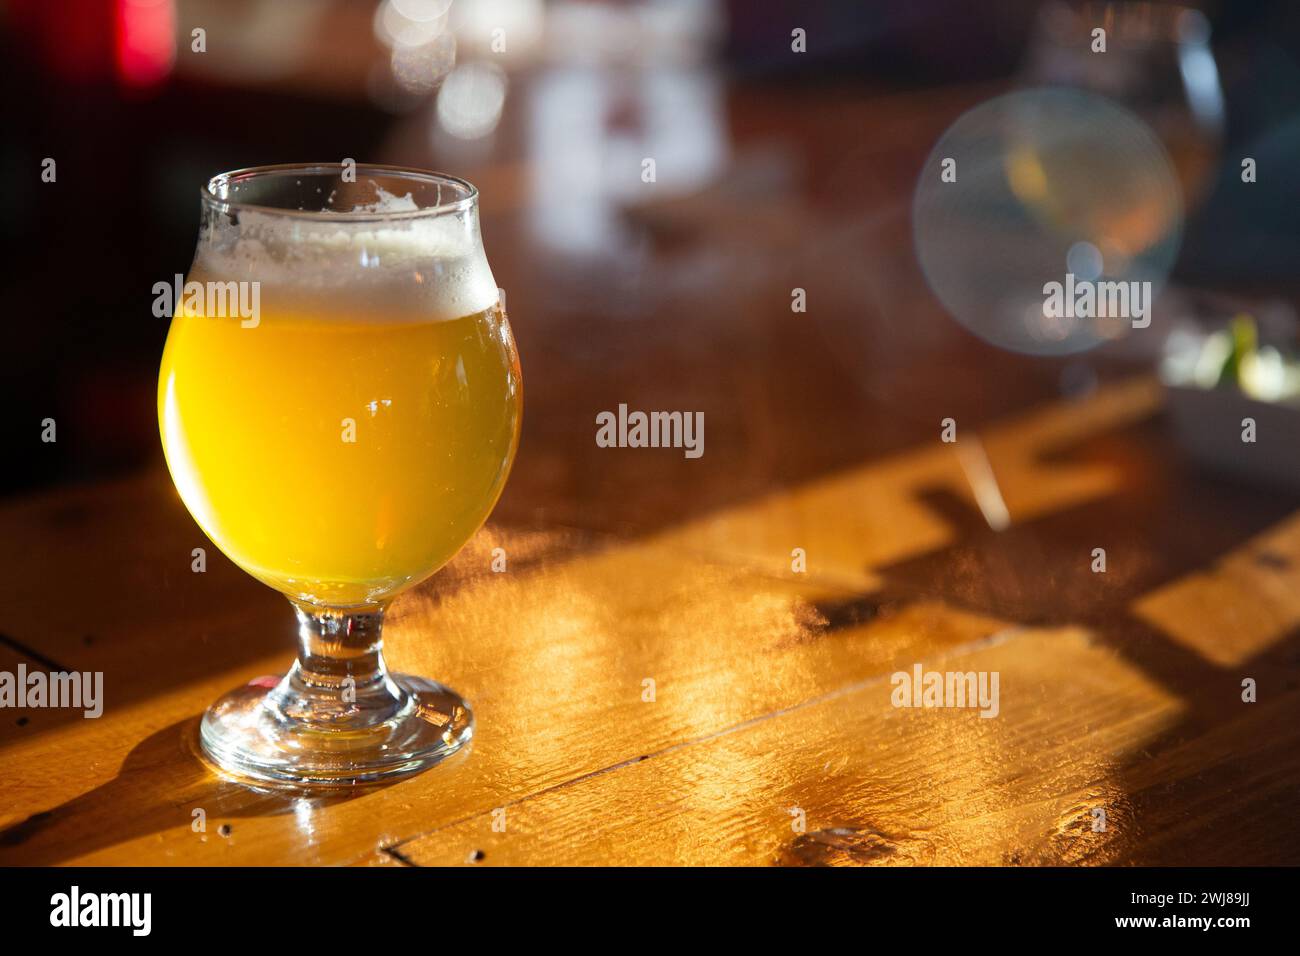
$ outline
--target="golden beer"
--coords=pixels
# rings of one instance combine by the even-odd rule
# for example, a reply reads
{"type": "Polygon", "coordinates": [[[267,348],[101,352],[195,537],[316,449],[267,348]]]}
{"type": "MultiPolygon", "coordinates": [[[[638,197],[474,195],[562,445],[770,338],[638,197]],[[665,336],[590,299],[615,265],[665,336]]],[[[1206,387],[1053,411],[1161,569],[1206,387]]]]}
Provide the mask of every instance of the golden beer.
{"type": "Polygon", "coordinates": [[[309,304],[290,310],[282,302],[250,328],[235,317],[177,314],[162,359],[157,406],[166,458],[182,498],[206,534],[239,566],[281,592],[322,605],[346,606],[383,601],[435,571],[458,551],[488,516],[502,489],[519,434],[521,395],[519,368],[508,326],[495,306],[467,316],[431,320],[417,313],[335,311],[309,304]]]}

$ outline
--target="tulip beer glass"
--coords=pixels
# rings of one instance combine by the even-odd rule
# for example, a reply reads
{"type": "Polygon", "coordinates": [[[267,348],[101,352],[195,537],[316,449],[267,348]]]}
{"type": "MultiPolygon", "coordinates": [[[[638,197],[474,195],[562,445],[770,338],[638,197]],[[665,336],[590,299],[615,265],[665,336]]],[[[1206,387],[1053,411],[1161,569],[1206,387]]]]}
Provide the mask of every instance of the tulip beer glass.
{"type": "Polygon", "coordinates": [[[444,566],[484,522],[502,490],[517,447],[521,414],[520,370],[512,335],[480,240],[475,187],[452,177],[400,168],[350,165],[266,166],[218,175],[203,189],[200,239],[187,281],[179,288],[157,385],[160,432],[170,472],[184,504],[207,536],[242,569],[290,598],[299,620],[300,655],[283,679],[259,679],[220,698],[201,720],[201,747],[221,768],[239,777],[303,786],[359,783],[416,772],[455,752],[474,732],[470,706],[453,691],[428,679],[388,673],[382,656],[381,623],[390,600],[444,566]]]}

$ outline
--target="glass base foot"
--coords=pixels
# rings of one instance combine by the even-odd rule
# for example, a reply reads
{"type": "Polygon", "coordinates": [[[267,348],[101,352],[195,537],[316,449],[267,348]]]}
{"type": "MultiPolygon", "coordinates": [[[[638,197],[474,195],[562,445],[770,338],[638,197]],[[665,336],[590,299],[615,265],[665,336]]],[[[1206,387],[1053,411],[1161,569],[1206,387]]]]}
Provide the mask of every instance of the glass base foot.
{"type": "Polygon", "coordinates": [[[302,787],[337,787],[389,780],[424,771],[457,751],[472,738],[474,723],[470,705],[451,689],[425,678],[383,673],[363,687],[334,683],[323,685],[305,680],[299,663],[284,678],[260,678],[221,697],[203,716],[199,739],[205,755],[230,776],[256,782],[302,787]]]}

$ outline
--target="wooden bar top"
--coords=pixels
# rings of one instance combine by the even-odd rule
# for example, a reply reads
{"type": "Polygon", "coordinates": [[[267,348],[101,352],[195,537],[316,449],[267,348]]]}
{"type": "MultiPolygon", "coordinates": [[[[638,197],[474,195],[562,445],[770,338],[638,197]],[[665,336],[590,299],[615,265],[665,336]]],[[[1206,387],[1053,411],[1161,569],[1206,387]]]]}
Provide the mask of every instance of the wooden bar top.
{"type": "Polygon", "coordinates": [[[0,861],[5,863],[182,864],[842,864],[1287,863],[1300,848],[1292,817],[1300,707],[1293,646],[1300,615],[1300,523],[1284,514],[1213,556],[1151,548],[1141,528],[1169,528],[1188,543],[1200,535],[1171,474],[1151,482],[1160,389],[1142,378],[1106,386],[1087,400],[1049,404],[985,428],[980,437],[1013,523],[1006,531],[983,529],[956,447],[936,441],[647,534],[624,538],[561,527],[487,527],[446,571],[395,604],[387,643],[394,668],[444,678],[475,702],[479,728],[470,752],[403,783],[323,797],[251,789],[217,778],[194,754],[197,715],[222,690],[290,662],[291,621],[282,600],[219,558],[195,575],[187,557],[200,537],[163,475],[52,494],[0,510],[6,550],[1,568],[5,665],[104,671],[106,707],[99,720],[52,709],[10,713],[0,729],[0,861]],[[894,707],[891,674],[914,669],[1000,673],[1000,714],[894,707]],[[1109,547],[1107,572],[1092,572],[1092,544],[1109,547]],[[1241,702],[1242,678],[1258,681],[1259,702],[1241,702]],[[510,556],[505,573],[490,570],[496,547],[510,556]],[[792,549],[805,551],[806,571],[791,570],[792,549]]]}
{"type": "Polygon", "coordinates": [[[161,464],[118,481],[69,486],[0,503],[0,667],[104,672],[103,716],[48,709],[0,710],[0,864],[343,864],[396,866],[534,864],[1295,864],[1300,858],[1294,803],[1300,770],[1300,497],[1202,475],[1172,439],[1148,359],[1035,359],[999,352],[962,331],[930,297],[911,250],[907,205],[917,168],[940,131],[982,92],[870,98],[789,96],[769,90],[730,96],[734,177],[690,200],[621,210],[625,241],[584,260],[545,249],[521,207],[528,167],[501,165],[479,171],[485,242],[517,336],[525,384],[524,436],[509,485],[490,522],[446,569],[393,604],[386,630],[390,666],[443,681],[473,701],[478,725],[471,749],[405,782],[319,797],[246,787],[219,778],[195,756],[196,721],[218,694],[259,675],[282,673],[292,659],[294,628],[288,603],[222,558],[185,512],[161,464]],[[619,406],[704,412],[706,452],[599,447],[595,416],[619,406]],[[998,673],[998,711],[895,706],[896,675],[921,672],[998,673]],[[206,572],[191,571],[193,548],[207,547],[206,572]],[[806,290],[807,312],[790,310],[794,287],[806,290]],[[843,144],[845,128],[870,128],[874,135],[843,144]],[[956,442],[942,441],[943,420],[955,422],[956,442]]]}

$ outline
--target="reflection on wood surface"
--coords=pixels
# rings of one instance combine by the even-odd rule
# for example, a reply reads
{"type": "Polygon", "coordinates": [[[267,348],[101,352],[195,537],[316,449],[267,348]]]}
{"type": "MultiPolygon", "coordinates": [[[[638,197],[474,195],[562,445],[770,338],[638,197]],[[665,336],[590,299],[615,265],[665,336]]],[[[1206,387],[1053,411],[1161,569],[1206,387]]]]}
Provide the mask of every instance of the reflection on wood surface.
{"type": "Polygon", "coordinates": [[[99,721],[42,710],[0,726],[0,863],[717,864],[1294,863],[1300,850],[1287,795],[1297,770],[1294,575],[1300,544],[1291,519],[1249,541],[1236,529],[1198,528],[1199,550],[1153,551],[1143,522],[1178,521],[1179,483],[1152,480],[1148,422],[1160,403],[1153,384],[1139,379],[986,428],[979,433],[1013,523],[1000,535],[983,523],[952,447],[934,442],[632,539],[555,526],[487,527],[446,572],[394,605],[388,638],[392,666],[445,680],[474,701],[479,731],[470,753],[403,783],[323,798],[255,792],[214,777],[192,753],[196,716],[224,689],[288,664],[291,626],[280,600],[217,559],[205,576],[184,571],[195,533],[160,476],[21,502],[0,511],[4,541],[46,541],[42,548],[0,558],[0,664],[104,670],[108,702],[99,721]],[[1000,673],[1000,714],[988,720],[971,710],[894,708],[890,675],[918,664],[928,670],[1000,673]],[[59,571],[94,564],[77,589],[102,612],[92,629],[60,595],[59,571]],[[1108,548],[1108,573],[1091,573],[1092,547],[1108,548]],[[1241,703],[1242,678],[1259,682],[1259,704],[1241,703]],[[489,570],[494,547],[511,556],[506,574],[489,570]],[[794,548],[805,550],[806,572],[790,570],[794,548]]]}

